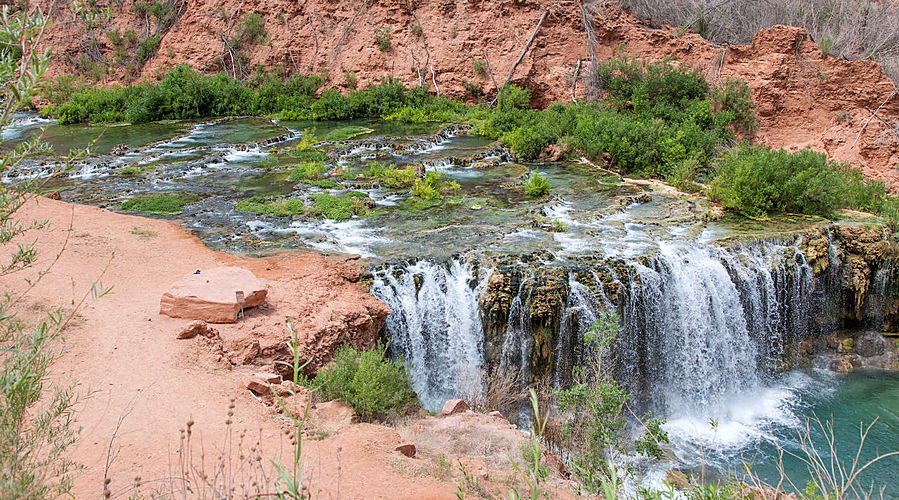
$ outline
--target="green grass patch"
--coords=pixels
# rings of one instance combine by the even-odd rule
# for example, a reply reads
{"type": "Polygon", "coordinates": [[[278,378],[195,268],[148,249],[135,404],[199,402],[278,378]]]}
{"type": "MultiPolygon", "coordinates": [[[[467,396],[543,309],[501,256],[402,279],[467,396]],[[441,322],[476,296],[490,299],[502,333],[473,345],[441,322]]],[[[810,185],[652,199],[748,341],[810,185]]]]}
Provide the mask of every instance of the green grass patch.
{"type": "Polygon", "coordinates": [[[339,189],[343,187],[339,184],[329,180],[302,180],[301,183],[312,186],[317,187],[324,189],[339,189]]]}
{"type": "Polygon", "coordinates": [[[325,193],[318,193],[311,195],[315,205],[310,211],[310,215],[319,215],[329,219],[341,221],[349,220],[352,216],[356,215],[361,217],[369,214],[368,210],[365,206],[365,200],[369,197],[364,193],[355,191],[351,191],[342,195],[333,195],[325,193]]]}
{"type": "Polygon", "coordinates": [[[121,169],[118,172],[119,175],[129,177],[140,176],[149,171],[157,169],[155,166],[132,166],[121,169]]]}
{"type": "Polygon", "coordinates": [[[121,209],[125,211],[136,212],[155,215],[176,215],[180,214],[184,205],[188,203],[196,200],[196,197],[183,194],[172,195],[166,194],[157,194],[155,195],[143,195],[124,201],[121,205],[121,209]]]}
{"type": "Polygon", "coordinates": [[[297,166],[290,174],[287,180],[290,182],[296,182],[308,180],[318,180],[327,172],[327,168],[323,163],[317,162],[304,162],[297,166]]]}
{"type": "Polygon", "coordinates": [[[289,155],[301,161],[306,162],[326,162],[330,159],[328,155],[324,152],[320,150],[315,149],[311,150],[294,150],[289,155]]]}
{"type": "Polygon", "coordinates": [[[347,140],[356,137],[374,132],[374,130],[370,128],[359,126],[347,126],[332,130],[326,134],[324,140],[328,142],[335,142],[347,140]]]}
{"type": "Polygon", "coordinates": [[[261,196],[255,196],[247,199],[238,201],[235,208],[239,211],[250,212],[268,216],[285,217],[304,214],[306,210],[303,200],[293,198],[283,199],[271,199],[261,196]]]}

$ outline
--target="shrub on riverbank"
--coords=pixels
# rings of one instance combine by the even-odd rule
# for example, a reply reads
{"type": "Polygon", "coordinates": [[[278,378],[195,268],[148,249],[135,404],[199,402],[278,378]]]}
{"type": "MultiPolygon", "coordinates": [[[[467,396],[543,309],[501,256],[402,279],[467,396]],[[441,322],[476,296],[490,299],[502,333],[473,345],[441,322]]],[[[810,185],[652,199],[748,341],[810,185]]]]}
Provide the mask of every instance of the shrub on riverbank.
{"type": "Polygon", "coordinates": [[[386,357],[386,345],[379,343],[372,348],[361,351],[346,345],[336,350],[334,361],[318,373],[314,380],[314,384],[323,398],[343,400],[350,404],[363,421],[370,420],[374,416],[391,412],[402,412],[416,403],[416,397],[411,386],[411,378],[401,361],[395,362],[386,357]]]}
{"type": "Polygon", "coordinates": [[[716,174],[709,193],[712,199],[719,202],[726,208],[734,210],[750,217],[763,217],[772,212],[800,213],[826,216],[841,208],[850,208],[881,212],[886,209],[888,202],[882,182],[864,179],[859,171],[845,164],[828,160],[825,154],[807,150],[791,153],[784,150],[770,150],[762,146],[741,145],[723,155],[716,163],[716,174]]]}

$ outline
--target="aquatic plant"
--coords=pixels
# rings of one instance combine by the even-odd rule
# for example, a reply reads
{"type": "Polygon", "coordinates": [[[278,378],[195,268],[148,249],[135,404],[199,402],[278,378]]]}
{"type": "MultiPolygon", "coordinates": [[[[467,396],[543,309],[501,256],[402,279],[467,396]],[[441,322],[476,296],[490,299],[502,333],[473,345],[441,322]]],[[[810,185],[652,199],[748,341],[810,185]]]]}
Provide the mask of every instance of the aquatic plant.
{"type": "Polygon", "coordinates": [[[547,195],[551,189],[551,185],[548,179],[540,172],[534,172],[530,174],[525,182],[524,188],[527,195],[533,197],[541,197],[547,195]]]}
{"type": "Polygon", "coordinates": [[[304,214],[306,210],[303,200],[294,198],[282,199],[271,199],[261,196],[255,196],[247,199],[238,201],[235,208],[239,211],[249,212],[278,217],[285,217],[304,214]]]}
{"type": "Polygon", "coordinates": [[[327,171],[327,167],[323,163],[314,161],[307,161],[300,164],[294,169],[291,172],[287,180],[291,182],[295,182],[307,180],[316,180],[321,178],[327,171]]]}
{"type": "Polygon", "coordinates": [[[143,195],[124,201],[121,205],[122,210],[155,215],[177,215],[181,213],[182,207],[193,198],[182,194],[173,195],[169,194],[155,194],[153,195],[143,195]]]}
{"type": "Polygon", "coordinates": [[[341,221],[348,220],[354,215],[365,216],[368,212],[365,206],[365,200],[369,198],[366,194],[356,191],[351,191],[342,195],[333,195],[325,193],[317,193],[312,195],[314,204],[309,213],[311,215],[320,215],[329,219],[341,221]]]}

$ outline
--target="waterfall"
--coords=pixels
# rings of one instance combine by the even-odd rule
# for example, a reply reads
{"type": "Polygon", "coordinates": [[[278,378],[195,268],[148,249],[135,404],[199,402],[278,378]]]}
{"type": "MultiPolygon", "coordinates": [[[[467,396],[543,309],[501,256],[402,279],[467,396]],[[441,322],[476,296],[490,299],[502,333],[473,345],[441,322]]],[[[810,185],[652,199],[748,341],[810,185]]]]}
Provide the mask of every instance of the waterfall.
{"type": "MultiPolygon", "coordinates": [[[[374,272],[372,292],[393,309],[384,330],[391,339],[391,354],[406,359],[414,378],[414,388],[427,408],[436,409],[447,399],[458,396],[458,374],[465,369],[520,369],[523,384],[535,382],[533,372],[549,375],[556,388],[571,383],[571,371],[584,360],[584,335],[604,310],[617,312],[620,319],[619,339],[615,351],[617,378],[633,392],[636,406],[672,418],[688,418],[703,422],[720,413],[722,406],[768,387],[781,368],[787,346],[795,340],[836,327],[843,284],[839,249],[830,241],[827,269],[816,274],[805,256],[800,236],[791,241],[758,241],[723,246],[699,242],[657,241],[657,251],[647,255],[622,259],[544,260],[539,257],[501,267],[515,287],[504,290],[499,327],[488,337],[481,319],[481,301],[493,269],[477,271],[476,256],[440,264],[425,261],[384,267],[374,272]],[[546,335],[547,324],[551,326],[550,357],[544,351],[535,352],[536,335],[546,335]],[[536,309],[544,312],[539,325],[531,315],[536,309]]],[[[883,293],[888,275],[882,271],[875,280],[876,292],[883,293]]]]}
{"type": "Polygon", "coordinates": [[[404,359],[412,375],[413,386],[423,405],[431,411],[439,410],[443,403],[457,394],[457,380],[460,374],[481,369],[483,364],[483,331],[479,313],[478,300],[486,286],[492,270],[483,270],[476,276],[474,266],[460,260],[454,260],[445,266],[425,261],[401,266],[390,266],[375,272],[371,292],[393,310],[384,327],[386,336],[390,339],[390,352],[393,357],[404,359]]]}

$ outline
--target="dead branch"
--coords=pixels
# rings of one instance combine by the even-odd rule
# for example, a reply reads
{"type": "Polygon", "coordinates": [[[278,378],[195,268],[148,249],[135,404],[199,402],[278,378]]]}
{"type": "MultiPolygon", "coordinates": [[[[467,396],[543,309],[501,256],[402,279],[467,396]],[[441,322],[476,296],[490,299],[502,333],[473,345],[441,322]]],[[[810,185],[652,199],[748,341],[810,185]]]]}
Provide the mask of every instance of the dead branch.
{"type": "Polygon", "coordinates": [[[502,88],[504,88],[508,85],[512,78],[515,70],[525,56],[533,42],[542,24],[549,13],[549,9],[544,9],[543,13],[534,30],[531,36],[522,51],[515,63],[512,66],[502,88]]]}
{"type": "Polygon", "coordinates": [[[578,58],[576,69],[572,83],[572,92],[571,96],[572,98],[572,102],[575,103],[576,101],[576,87],[579,76],[582,61],[578,58]]]}
{"type": "Polygon", "coordinates": [[[336,56],[339,52],[341,46],[346,39],[352,31],[352,27],[358,17],[364,9],[368,4],[370,0],[364,0],[351,19],[338,40],[331,52],[331,58],[332,62],[335,60],[336,56]]]}
{"type": "Polygon", "coordinates": [[[488,70],[495,89],[498,95],[500,89],[497,84],[494,74],[492,70],[492,66],[489,60],[488,54],[486,48],[483,51],[488,70]]]}
{"type": "Polygon", "coordinates": [[[316,60],[319,48],[318,39],[314,23],[313,25],[311,14],[308,18],[308,22],[311,27],[314,41],[314,50],[313,55],[310,61],[310,65],[309,70],[310,73],[314,72],[315,60],[316,60]]]}
{"type": "Polygon", "coordinates": [[[856,138],[851,147],[851,149],[854,149],[860,139],[861,135],[873,119],[877,114],[890,99],[898,93],[895,89],[875,110],[868,119],[863,126],[859,131],[856,138]]]}

